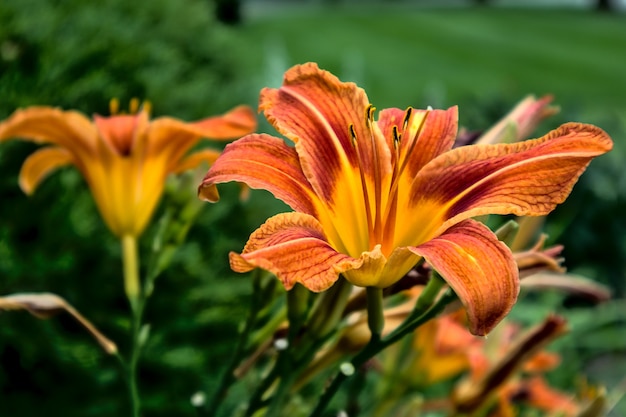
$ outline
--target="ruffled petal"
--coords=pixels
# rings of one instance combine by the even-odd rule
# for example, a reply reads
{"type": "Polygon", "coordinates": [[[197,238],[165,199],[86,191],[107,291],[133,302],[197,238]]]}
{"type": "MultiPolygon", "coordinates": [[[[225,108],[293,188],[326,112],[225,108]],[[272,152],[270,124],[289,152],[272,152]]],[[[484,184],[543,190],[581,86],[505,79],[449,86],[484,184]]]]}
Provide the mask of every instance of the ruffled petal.
{"type": "Polygon", "coordinates": [[[433,216],[444,221],[438,231],[446,230],[449,226],[469,217],[487,214],[545,215],[565,200],[579,177],[593,158],[609,151],[612,147],[612,141],[604,131],[592,125],[568,123],[541,138],[513,144],[480,145],[457,148],[440,156],[427,165],[419,172],[411,189],[409,207],[432,206],[433,216]]]}
{"type": "Polygon", "coordinates": [[[41,182],[45,178],[54,171],[59,168],[68,165],[73,164],[74,159],[71,153],[65,149],[57,147],[45,147],[34,152],[25,160],[22,166],[19,177],[19,183],[22,190],[28,195],[32,194],[41,182]]]}
{"type": "Polygon", "coordinates": [[[282,134],[296,143],[296,148],[300,156],[303,171],[317,194],[332,206],[337,196],[335,189],[337,179],[345,176],[354,177],[351,182],[359,178],[358,170],[359,165],[367,178],[373,180],[375,176],[383,177],[391,171],[390,152],[380,132],[372,121],[373,110],[364,91],[352,83],[344,83],[329,72],[320,70],[314,62],[293,67],[285,73],[283,85],[280,89],[265,88],[261,93],[259,109],[263,110],[269,122],[282,134]]]}
{"type": "Polygon", "coordinates": [[[417,254],[423,256],[430,265],[438,271],[455,292],[465,307],[467,312],[470,330],[475,335],[485,335],[506,316],[517,299],[519,288],[518,270],[510,250],[485,226],[473,220],[466,220],[452,227],[440,236],[412,249],[417,254]]]}
{"type": "Polygon", "coordinates": [[[264,134],[252,134],[230,144],[226,146],[223,153],[210,169],[201,184],[198,191],[200,197],[210,201],[217,201],[219,197],[215,184],[233,181],[242,182],[255,189],[264,189],[270,192],[277,198],[283,201],[293,209],[300,212],[315,215],[315,210],[313,200],[314,194],[301,169],[296,151],[285,144],[283,140],[264,134]]]}
{"type": "Polygon", "coordinates": [[[297,282],[314,292],[324,291],[333,285],[342,271],[354,264],[355,260],[346,255],[336,252],[327,242],[322,228],[318,221],[312,216],[301,213],[294,212],[279,214],[270,218],[258,229],[251,235],[241,255],[231,251],[230,258],[231,268],[237,272],[246,272],[258,267],[274,273],[289,291],[297,282]]]}

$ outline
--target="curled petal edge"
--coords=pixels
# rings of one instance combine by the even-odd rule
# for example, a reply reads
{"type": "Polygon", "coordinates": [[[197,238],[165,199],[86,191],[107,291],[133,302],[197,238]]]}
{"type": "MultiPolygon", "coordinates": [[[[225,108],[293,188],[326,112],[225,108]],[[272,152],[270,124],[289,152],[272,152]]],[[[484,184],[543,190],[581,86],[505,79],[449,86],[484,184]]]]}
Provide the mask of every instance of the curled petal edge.
{"type": "Polygon", "coordinates": [[[518,270],[511,252],[505,244],[499,241],[492,231],[480,223],[473,220],[465,220],[452,227],[440,236],[410,250],[423,257],[445,280],[456,293],[466,309],[471,333],[478,335],[486,335],[507,315],[516,301],[519,291],[519,279],[518,270]]]}

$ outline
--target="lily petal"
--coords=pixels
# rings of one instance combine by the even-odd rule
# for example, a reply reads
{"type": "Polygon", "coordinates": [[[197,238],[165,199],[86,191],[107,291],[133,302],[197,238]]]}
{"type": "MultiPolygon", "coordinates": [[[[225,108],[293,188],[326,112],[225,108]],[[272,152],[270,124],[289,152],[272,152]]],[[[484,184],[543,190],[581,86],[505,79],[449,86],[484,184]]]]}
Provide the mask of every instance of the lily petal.
{"type": "Polygon", "coordinates": [[[249,107],[245,105],[240,105],[221,115],[207,118],[199,121],[188,124],[199,132],[201,132],[203,137],[210,138],[214,140],[227,140],[245,135],[255,130],[257,126],[257,118],[253,110],[249,107]]]}
{"type": "Polygon", "coordinates": [[[462,220],[471,217],[488,214],[545,215],[565,200],[579,177],[593,158],[612,149],[612,141],[604,131],[594,126],[575,123],[567,123],[541,138],[513,144],[481,145],[457,148],[440,156],[424,167],[415,178],[410,197],[411,204],[424,205],[426,201],[439,206],[439,215],[446,220],[438,230],[441,231],[462,220]]]}
{"type": "Polygon", "coordinates": [[[473,220],[466,220],[447,230],[444,234],[417,247],[411,248],[416,254],[423,256],[430,265],[439,272],[456,293],[466,309],[471,333],[478,335],[486,335],[509,312],[516,300],[519,290],[519,281],[517,268],[510,251],[487,227],[473,220]]]}
{"type": "Polygon", "coordinates": [[[408,178],[414,178],[418,171],[437,156],[452,149],[455,141],[458,129],[458,106],[453,106],[446,110],[425,110],[413,109],[406,111],[395,108],[381,110],[378,123],[385,138],[387,138],[389,148],[393,150],[394,146],[392,142],[394,136],[393,129],[395,125],[400,141],[399,145],[401,161],[407,158],[406,174],[408,178]]]}
{"type": "Polygon", "coordinates": [[[343,270],[359,263],[346,255],[337,252],[327,242],[322,228],[318,221],[312,216],[301,213],[293,212],[279,214],[269,219],[251,235],[241,255],[231,252],[230,257],[231,268],[237,272],[247,272],[257,267],[270,271],[278,277],[288,291],[298,282],[312,291],[317,292],[326,290],[338,279],[338,275],[343,270]]]}
{"type": "Polygon", "coordinates": [[[19,176],[19,184],[24,193],[28,195],[32,194],[41,182],[44,179],[55,170],[61,167],[75,163],[71,153],[62,148],[52,146],[39,149],[30,155],[23,163],[19,176]]]}
{"type": "Polygon", "coordinates": [[[312,198],[314,194],[300,167],[300,163],[295,149],[286,145],[283,140],[264,134],[251,134],[226,146],[221,156],[209,170],[198,190],[199,196],[209,201],[217,201],[219,197],[215,184],[233,181],[237,181],[245,183],[252,188],[259,188],[267,190],[295,210],[315,216],[316,212],[312,198]]]}
{"type": "Polygon", "coordinates": [[[386,173],[391,170],[389,150],[378,130],[372,127],[369,101],[364,91],[352,83],[344,83],[327,71],[320,70],[316,64],[309,63],[304,65],[296,66],[286,72],[282,88],[276,89],[264,88],[261,93],[259,109],[263,110],[268,121],[282,134],[296,143],[296,148],[300,156],[303,171],[317,194],[332,205],[334,199],[338,197],[335,191],[336,180],[344,175],[356,176],[351,181],[359,178],[356,172],[360,164],[366,176],[374,178],[376,169],[382,168],[386,173]],[[355,146],[359,147],[360,157],[355,146]],[[376,159],[373,152],[377,153],[376,159]]]}
{"type": "Polygon", "coordinates": [[[147,154],[146,158],[155,159],[161,159],[168,162],[167,167],[168,172],[172,171],[186,152],[202,138],[219,139],[232,139],[250,133],[256,129],[256,117],[250,108],[246,106],[239,106],[220,116],[210,117],[194,123],[187,123],[173,118],[165,117],[154,120],[150,125],[145,137],[145,143],[147,154]]]}
{"type": "Polygon", "coordinates": [[[121,156],[127,156],[131,154],[136,141],[140,135],[144,133],[149,123],[149,115],[147,111],[141,111],[140,113],[131,115],[117,115],[106,117],[94,115],[93,120],[103,141],[109,148],[113,152],[121,156]]]}
{"type": "Polygon", "coordinates": [[[13,138],[18,138],[39,143],[50,143],[69,150],[77,154],[76,162],[80,161],[84,155],[93,155],[98,139],[97,131],[92,122],[80,113],[73,111],[63,111],[58,108],[35,106],[15,111],[6,121],[0,123],[0,142],[13,138]]]}
{"type": "Polygon", "coordinates": [[[174,169],[171,173],[177,174],[189,170],[193,169],[199,166],[200,164],[205,163],[209,166],[212,166],[221,154],[221,152],[217,150],[211,149],[204,149],[198,152],[194,152],[184,158],[174,169]]]}

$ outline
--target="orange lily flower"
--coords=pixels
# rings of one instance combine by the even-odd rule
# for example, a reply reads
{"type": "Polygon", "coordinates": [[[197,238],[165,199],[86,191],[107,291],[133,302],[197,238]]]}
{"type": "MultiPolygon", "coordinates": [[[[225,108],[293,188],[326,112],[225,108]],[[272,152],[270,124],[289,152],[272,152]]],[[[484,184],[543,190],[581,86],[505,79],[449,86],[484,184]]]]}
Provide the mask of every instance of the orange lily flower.
{"type": "MultiPolygon", "coordinates": [[[[249,107],[240,106],[223,115],[189,123],[166,117],[149,120],[149,110],[145,107],[138,111],[138,101],[132,101],[131,110],[134,114],[105,117],[95,115],[92,121],[77,111],[65,111],[50,107],[31,107],[17,111],[0,125],[0,142],[14,137],[51,145],[40,149],[27,158],[22,167],[19,178],[20,186],[26,194],[32,194],[41,181],[54,170],[65,165],[75,165],[87,181],[101,214],[110,230],[118,237],[129,236],[138,237],[146,226],[162,194],[166,176],[192,168],[203,162],[213,162],[220,153],[215,150],[205,149],[187,156],[185,155],[201,138],[232,139],[254,131],[256,127],[256,117],[249,107]]],[[[117,101],[111,101],[112,114],[117,112],[117,101]]]]}
{"type": "Polygon", "coordinates": [[[509,311],[516,299],[519,287],[517,268],[510,251],[486,226],[469,218],[485,214],[544,215],[565,199],[591,159],[612,149],[612,142],[606,133],[594,126],[574,123],[567,124],[539,139],[513,144],[477,145],[452,149],[458,126],[456,106],[447,110],[383,109],[375,120],[375,111],[363,90],[309,63],[286,71],[282,88],[261,90],[260,107],[271,124],[282,134],[295,143],[295,147],[288,146],[282,139],[264,134],[252,134],[230,144],[208,172],[199,189],[199,196],[212,202],[219,199],[215,184],[231,181],[242,181],[251,187],[268,190],[296,211],[275,215],[252,234],[242,254],[230,253],[230,263],[234,271],[245,272],[259,266],[277,275],[288,290],[297,282],[314,291],[322,291],[332,286],[340,274],[356,286],[388,287],[405,275],[422,257],[440,273],[466,306],[472,333],[485,334],[509,311]]]}

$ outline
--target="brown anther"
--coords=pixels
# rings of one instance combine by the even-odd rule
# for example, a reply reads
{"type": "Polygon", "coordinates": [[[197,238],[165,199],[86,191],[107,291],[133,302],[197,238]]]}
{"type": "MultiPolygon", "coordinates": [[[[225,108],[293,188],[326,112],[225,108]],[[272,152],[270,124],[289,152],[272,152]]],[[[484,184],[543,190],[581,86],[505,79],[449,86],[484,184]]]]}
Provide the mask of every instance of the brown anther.
{"type": "Polygon", "coordinates": [[[403,122],[403,131],[405,131],[407,127],[412,114],[413,109],[409,106],[406,110],[405,112],[405,116],[403,122]]]}
{"type": "Polygon", "coordinates": [[[112,98],[109,103],[109,107],[110,115],[114,115],[118,114],[119,110],[119,100],[116,98],[112,98]]]}
{"type": "Polygon", "coordinates": [[[349,133],[352,140],[353,147],[354,146],[356,146],[356,143],[357,139],[355,129],[353,124],[351,123],[349,126],[349,133]]]}
{"type": "Polygon", "coordinates": [[[393,143],[394,149],[398,149],[401,138],[400,137],[397,126],[394,125],[392,129],[393,139],[393,143]]]}

